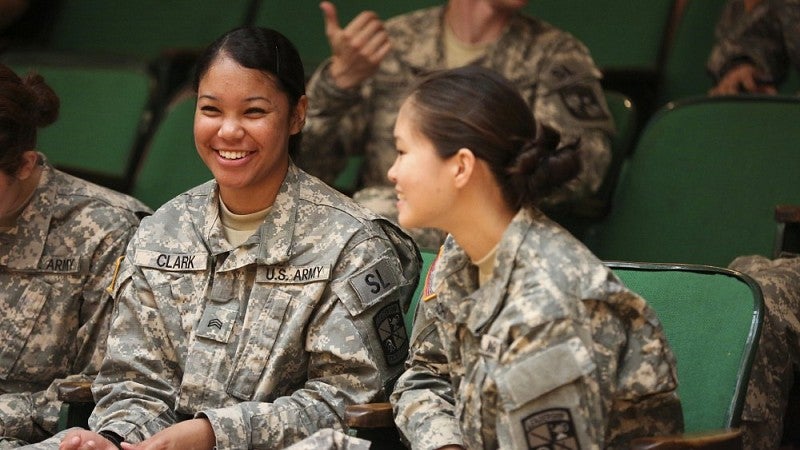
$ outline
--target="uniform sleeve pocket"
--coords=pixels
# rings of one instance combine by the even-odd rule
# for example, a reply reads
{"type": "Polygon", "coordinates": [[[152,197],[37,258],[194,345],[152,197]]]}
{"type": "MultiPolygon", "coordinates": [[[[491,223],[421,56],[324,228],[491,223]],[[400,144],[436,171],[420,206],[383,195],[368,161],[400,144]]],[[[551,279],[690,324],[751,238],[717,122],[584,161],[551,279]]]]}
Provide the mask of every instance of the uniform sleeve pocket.
{"type": "Polygon", "coordinates": [[[560,387],[568,384],[579,378],[592,372],[596,368],[589,351],[578,337],[569,340],[528,356],[499,370],[496,377],[500,399],[503,403],[506,410],[514,410],[560,387]]]}
{"type": "Polygon", "coordinates": [[[42,309],[50,294],[51,288],[46,282],[37,279],[33,279],[23,293],[16,307],[5,311],[4,320],[0,321],[0,340],[3,344],[0,348],[0,379],[8,379],[12,369],[26,345],[42,309]]]}

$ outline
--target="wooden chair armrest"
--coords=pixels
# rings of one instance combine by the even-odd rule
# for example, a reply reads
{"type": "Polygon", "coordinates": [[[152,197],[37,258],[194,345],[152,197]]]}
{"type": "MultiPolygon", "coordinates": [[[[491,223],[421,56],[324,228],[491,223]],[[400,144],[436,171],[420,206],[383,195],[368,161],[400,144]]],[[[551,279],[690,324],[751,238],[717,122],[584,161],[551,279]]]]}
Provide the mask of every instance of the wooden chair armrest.
{"type": "Polygon", "coordinates": [[[57,385],[57,396],[60,401],[73,403],[77,402],[86,403],[93,403],[94,399],[92,394],[91,387],[92,383],[86,379],[81,381],[63,381],[57,385]]]}
{"type": "Polygon", "coordinates": [[[800,223],[800,205],[777,205],[775,208],[775,220],[780,223],[800,223]]]}
{"type": "Polygon", "coordinates": [[[395,427],[391,403],[385,402],[383,403],[375,403],[352,405],[346,407],[345,412],[345,423],[348,428],[362,429],[367,428],[393,428],[395,427]]]}
{"type": "Polygon", "coordinates": [[[743,448],[741,430],[737,429],[725,429],[699,433],[641,438],[634,439],[631,443],[631,450],[674,450],[695,449],[718,450],[740,450],[743,448]]]}

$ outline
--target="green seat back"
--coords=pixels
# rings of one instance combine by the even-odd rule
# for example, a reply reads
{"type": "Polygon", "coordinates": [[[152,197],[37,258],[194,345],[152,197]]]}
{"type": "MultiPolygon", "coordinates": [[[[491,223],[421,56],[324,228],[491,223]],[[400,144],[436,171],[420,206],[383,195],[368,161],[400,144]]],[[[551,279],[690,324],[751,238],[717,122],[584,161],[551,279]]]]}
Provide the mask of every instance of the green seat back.
{"type": "Polygon", "coordinates": [[[89,173],[120,180],[126,176],[133,157],[140,129],[147,120],[147,109],[153,81],[147,73],[137,68],[120,65],[73,64],[68,61],[50,61],[20,58],[6,63],[21,76],[31,71],[39,72],[59,97],[61,102],[59,117],[55,123],[40,130],[37,146],[55,166],[68,170],[73,169],[81,173],[89,173]]]}
{"type": "Polygon", "coordinates": [[[611,90],[605,90],[606,101],[615,123],[616,132],[611,141],[611,160],[604,180],[596,194],[582,203],[575,210],[561,211],[548,211],[548,215],[567,229],[578,238],[582,239],[588,227],[607,214],[622,165],[631,152],[637,131],[637,111],[632,101],[627,95],[611,90]]]}
{"type": "Polygon", "coordinates": [[[193,134],[193,121],[196,97],[187,94],[170,105],[162,121],[158,125],[146,150],[132,187],[132,195],[154,209],[179,194],[212,178],[211,173],[197,154],[193,134]]]}
{"type": "Polygon", "coordinates": [[[434,261],[438,253],[428,250],[421,250],[422,262],[420,273],[420,278],[416,289],[413,295],[411,304],[404,316],[406,329],[410,336],[417,308],[419,302],[423,294],[428,272],[433,261],[434,261]]]}
{"type": "Polygon", "coordinates": [[[59,5],[60,10],[53,29],[49,45],[52,50],[121,55],[149,59],[158,55],[166,48],[202,48],[230,29],[245,24],[252,0],[171,0],[167,1],[153,0],[121,1],[93,0],[62,0],[59,5]]]}
{"type": "MultiPolygon", "coordinates": [[[[712,86],[713,80],[706,70],[706,64],[715,40],[715,27],[728,0],[685,0],[683,13],[676,23],[672,40],[667,46],[662,71],[662,81],[658,91],[657,106],[662,106],[668,102],[694,96],[704,96],[712,86]]],[[[800,77],[795,70],[791,69],[789,78],[778,89],[785,94],[795,93],[800,87],[800,77]]]]}
{"type": "Polygon", "coordinates": [[[673,7],[674,0],[649,0],[645,6],[638,0],[536,0],[528,2],[525,11],[571,33],[587,45],[596,64],[603,69],[627,69],[657,71],[665,34],[673,7]]]}
{"type": "Polygon", "coordinates": [[[674,29],[672,40],[667,47],[662,72],[662,81],[658,94],[658,107],[670,101],[692,96],[705,95],[712,86],[712,79],[706,70],[706,63],[715,40],[714,29],[724,6],[729,0],[685,0],[684,10],[674,29]]]}
{"type": "Polygon", "coordinates": [[[607,263],[626,285],[646,299],[656,312],[663,325],[668,340],[676,356],[679,388],[684,415],[686,432],[690,433],[739,426],[744,397],[762,321],[763,306],[760,290],[751,278],[730,270],[707,266],[607,263]]]}
{"type": "Polygon", "coordinates": [[[595,224],[584,237],[584,242],[601,258],[611,260],[676,262],[725,266],[736,256],[746,254],[772,255],[775,229],[772,213],[776,204],[800,204],[799,188],[800,160],[797,144],[800,140],[800,98],[737,96],[720,98],[708,98],[671,104],[653,117],[639,139],[633,154],[626,162],[615,193],[611,212],[605,219],[595,224]]]}

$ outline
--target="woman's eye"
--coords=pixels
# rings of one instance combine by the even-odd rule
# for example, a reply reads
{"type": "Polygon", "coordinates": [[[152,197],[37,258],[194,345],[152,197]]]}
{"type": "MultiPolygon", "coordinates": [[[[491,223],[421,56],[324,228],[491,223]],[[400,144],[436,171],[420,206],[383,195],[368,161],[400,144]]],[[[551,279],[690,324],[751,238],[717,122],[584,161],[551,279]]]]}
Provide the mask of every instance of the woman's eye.
{"type": "Polygon", "coordinates": [[[263,109],[259,108],[250,108],[245,111],[245,115],[251,116],[255,116],[263,115],[267,112],[263,109]]]}
{"type": "Polygon", "coordinates": [[[207,115],[217,114],[220,112],[218,108],[211,106],[201,106],[200,108],[201,112],[202,112],[207,115]]]}

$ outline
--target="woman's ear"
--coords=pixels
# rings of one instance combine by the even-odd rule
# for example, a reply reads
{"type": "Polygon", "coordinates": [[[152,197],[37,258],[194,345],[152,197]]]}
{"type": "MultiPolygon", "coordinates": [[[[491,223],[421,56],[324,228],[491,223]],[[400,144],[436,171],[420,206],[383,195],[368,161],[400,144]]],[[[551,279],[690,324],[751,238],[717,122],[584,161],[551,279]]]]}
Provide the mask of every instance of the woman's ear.
{"type": "Polygon", "coordinates": [[[39,163],[39,154],[33,150],[29,150],[22,153],[21,157],[22,159],[22,163],[19,168],[15,176],[18,180],[26,180],[34,173],[35,169],[39,163]]]}
{"type": "Polygon", "coordinates": [[[454,179],[456,187],[460,188],[466,185],[471,178],[475,169],[476,158],[473,152],[467,148],[461,148],[453,155],[454,171],[454,179]]]}
{"type": "Polygon", "coordinates": [[[290,124],[290,134],[293,135],[301,132],[304,126],[306,118],[306,114],[308,105],[308,99],[306,95],[301,96],[293,110],[291,119],[290,124]]]}

